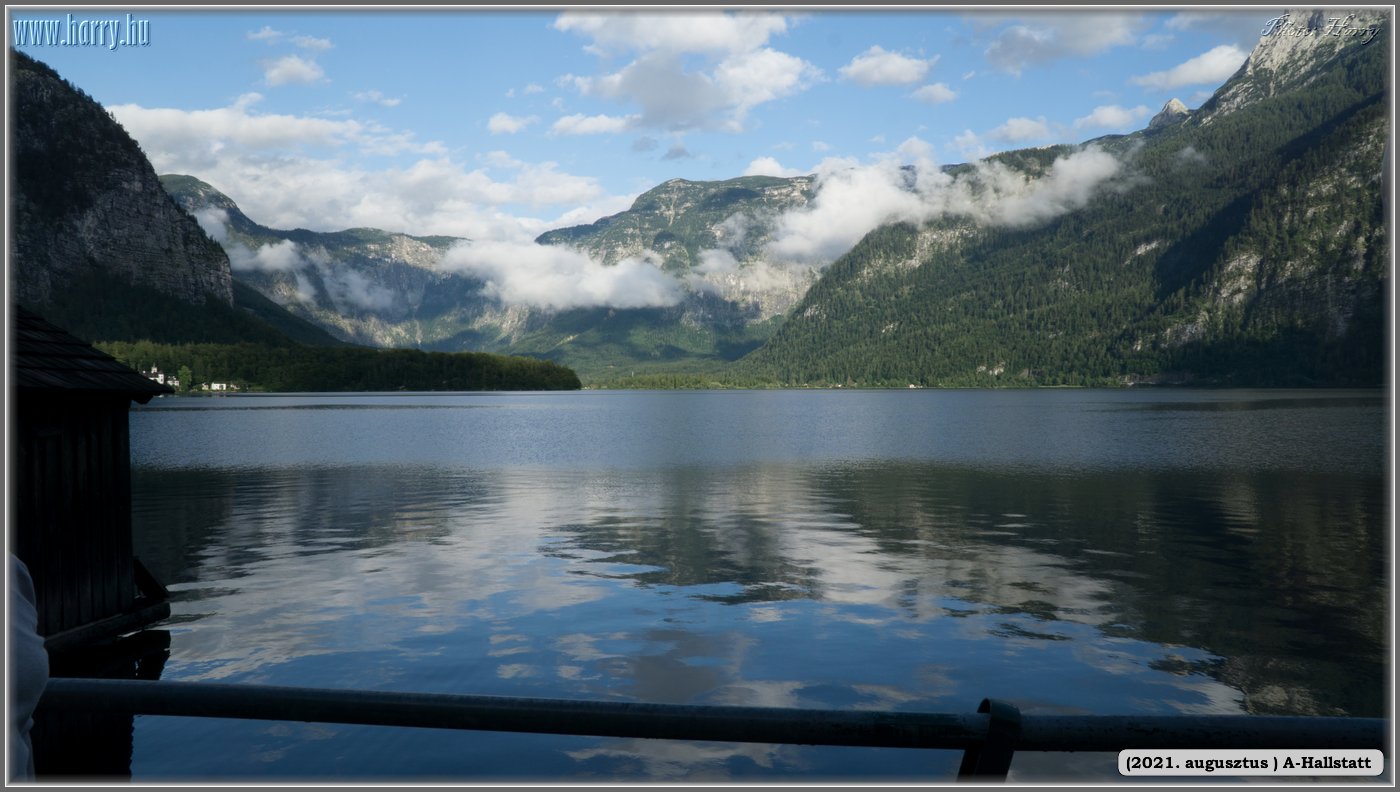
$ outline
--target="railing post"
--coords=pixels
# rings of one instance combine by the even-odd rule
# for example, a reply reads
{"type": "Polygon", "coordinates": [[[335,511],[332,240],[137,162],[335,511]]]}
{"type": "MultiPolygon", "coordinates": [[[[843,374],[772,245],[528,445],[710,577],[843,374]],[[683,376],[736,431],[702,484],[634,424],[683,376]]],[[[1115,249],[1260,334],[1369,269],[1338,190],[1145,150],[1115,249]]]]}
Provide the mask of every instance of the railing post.
{"type": "Polygon", "coordinates": [[[1021,712],[1013,705],[987,698],[982,701],[977,711],[989,715],[987,737],[980,746],[971,747],[966,750],[958,773],[958,781],[1005,781],[1021,731],[1021,712]]]}

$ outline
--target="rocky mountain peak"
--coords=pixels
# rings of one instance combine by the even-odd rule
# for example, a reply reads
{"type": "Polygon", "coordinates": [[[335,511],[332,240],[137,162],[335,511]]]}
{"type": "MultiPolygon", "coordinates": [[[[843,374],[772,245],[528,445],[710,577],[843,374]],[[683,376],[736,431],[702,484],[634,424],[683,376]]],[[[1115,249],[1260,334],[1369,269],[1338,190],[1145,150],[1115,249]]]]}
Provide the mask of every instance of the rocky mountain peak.
{"type": "Polygon", "coordinates": [[[1178,123],[1186,118],[1190,112],[1186,105],[1176,98],[1172,98],[1165,104],[1160,112],[1152,118],[1148,125],[1148,129],[1156,129],[1178,123]]]}
{"type": "Polygon", "coordinates": [[[1259,40],[1242,66],[1197,113],[1201,123],[1208,123],[1216,117],[1234,111],[1247,104],[1308,83],[1331,62],[1360,48],[1386,46],[1382,39],[1389,35],[1390,13],[1387,9],[1323,10],[1291,9],[1267,20],[1261,28],[1259,40]]]}
{"type": "Polygon", "coordinates": [[[11,49],[13,113],[11,147],[13,168],[12,199],[15,214],[11,272],[14,300],[35,307],[49,305],[77,282],[96,276],[115,276],[128,283],[149,287],[190,304],[203,304],[210,298],[231,306],[234,300],[230,262],[223,250],[201,230],[197,222],[170,199],[138,145],[97,102],[65,81],[47,65],[11,49]]]}

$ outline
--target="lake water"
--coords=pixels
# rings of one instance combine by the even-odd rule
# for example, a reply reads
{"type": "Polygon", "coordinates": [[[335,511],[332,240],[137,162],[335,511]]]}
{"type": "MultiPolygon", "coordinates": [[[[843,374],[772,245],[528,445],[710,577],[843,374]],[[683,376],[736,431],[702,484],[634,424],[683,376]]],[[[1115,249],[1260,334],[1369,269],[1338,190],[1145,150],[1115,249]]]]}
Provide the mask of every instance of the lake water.
{"type": "MultiPolygon", "coordinates": [[[[1387,715],[1389,640],[1388,402],[1378,391],[915,390],[304,395],[158,400],[131,413],[136,551],[174,593],[165,679],[602,700],[970,713],[984,696],[1009,700],[1027,713],[1387,715]]],[[[721,744],[138,716],[130,761],[133,780],[705,781],[952,780],[959,753],[721,744]]],[[[1017,754],[1012,780],[1118,780],[1114,754],[1017,754]]]]}

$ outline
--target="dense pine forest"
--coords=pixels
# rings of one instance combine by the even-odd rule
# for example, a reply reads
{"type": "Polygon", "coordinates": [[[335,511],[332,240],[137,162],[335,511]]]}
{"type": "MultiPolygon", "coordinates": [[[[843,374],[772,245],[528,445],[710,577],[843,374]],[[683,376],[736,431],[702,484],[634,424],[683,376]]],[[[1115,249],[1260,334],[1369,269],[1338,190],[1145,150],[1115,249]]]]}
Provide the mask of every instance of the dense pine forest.
{"type": "MultiPolygon", "coordinates": [[[[829,268],[769,343],[742,362],[744,372],[790,384],[837,383],[883,386],[1119,385],[1140,382],[1287,386],[1332,385],[1379,386],[1386,380],[1385,299],[1389,251],[1382,197],[1383,147],[1387,129],[1385,49],[1355,49],[1307,85],[1198,122],[1094,141],[1126,163],[1130,176],[1121,189],[1105,191],[1084,209],[1031,229],[976,227],[949,217],[920,228],[904,224],[879,228],[829,268]]],[[[1033,155],[1050,159],[1061,152],[1048,148],[1033,155]]]]}
{"type": "Polygon", "coordinates": [[[164,372],[181,374],[181,389],[196,390],[204,383],[226,383],[244,391],[302,392],[534,390],[567,390],[580,388],[579,378],[569,369],[547,361],[479,353],[441,353],[416,350],[384,350],[355,347],[313,348],[299,345],[269,346],[254,344],[164,344],[142,341],[98,343],[98,348],[135,369],[146,371],[154,367],[164,372]]]}

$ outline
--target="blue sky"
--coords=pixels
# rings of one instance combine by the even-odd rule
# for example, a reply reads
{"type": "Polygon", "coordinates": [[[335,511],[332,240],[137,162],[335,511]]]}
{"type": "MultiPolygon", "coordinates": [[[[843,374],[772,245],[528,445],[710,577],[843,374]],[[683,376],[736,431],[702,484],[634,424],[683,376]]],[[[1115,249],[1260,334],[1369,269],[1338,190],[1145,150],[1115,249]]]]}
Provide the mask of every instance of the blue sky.
{"type": "Polygon", "coordinates": [[[14,19],[85,20],[148,20],[146,46],[20,45],[107,107],[140,143],[159,171],[195,174],[227,193],[255,220],[274,227],[328,230],[364,225],[414,233],[514,240],[624,210],[639,193],[673,177],[713,181],[752,173],[799,174],[911,155],[939,163],[965,162],[1004,149],[1079,141],[1140,128],[1173,96],[1194,108],[1239,67],[1277,9],[1214,10],[902,11],[704,12],[474,11],[77,10],[11,8],[7,31],[15,41],[14,19]]]}

